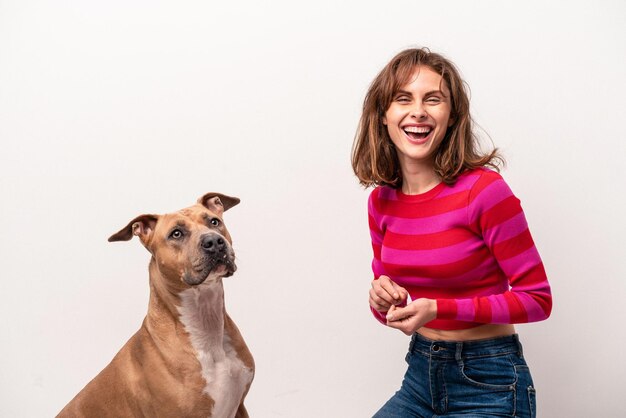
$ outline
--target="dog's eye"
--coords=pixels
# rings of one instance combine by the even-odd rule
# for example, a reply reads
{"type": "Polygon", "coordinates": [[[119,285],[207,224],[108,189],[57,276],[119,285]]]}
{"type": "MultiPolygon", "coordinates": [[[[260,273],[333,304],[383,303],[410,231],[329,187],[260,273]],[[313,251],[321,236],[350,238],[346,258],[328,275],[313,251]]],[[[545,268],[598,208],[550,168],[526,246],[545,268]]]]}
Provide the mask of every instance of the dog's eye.
{"type": "Polygon", "coordinates": [[[177,239],[179,239],[183,237],[183,233],[181,230],[177,229],[176,229],[172,231],[170,235],[170,238],[177,239]]]}
{"type": "Polygon", "coordinates": [[[210,223],[214,226],[219,226],[220,224],[220,220],[216,218],[212,218],[214,219],[211,219],[210,223]]]}

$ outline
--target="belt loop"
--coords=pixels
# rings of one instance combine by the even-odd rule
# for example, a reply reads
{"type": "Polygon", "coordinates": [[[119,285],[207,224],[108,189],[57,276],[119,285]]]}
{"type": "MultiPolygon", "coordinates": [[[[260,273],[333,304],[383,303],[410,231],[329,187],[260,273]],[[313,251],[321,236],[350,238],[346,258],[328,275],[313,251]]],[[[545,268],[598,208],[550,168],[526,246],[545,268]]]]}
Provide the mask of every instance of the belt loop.
{"type": "Polygon", "coordinates": [[[523,348],[519,338],[519,335],[517,334],[513,334],[512,336],[515,343],[517,347],[519,357],[523,359],[524,358],[523,353],[523,348]]]}
{"type": "Polygon", "coordinates": [[[457,342],[456,345],[455,355],[455,359],[458,363],[459,362],[462,360],[463,342],[457,342]]]}
{"type": "Polygon", "coordinates": [[[408,349],[409,353],[412,353],[415,345],[416,343],[417,333],[414,333],[412,336],[408,349]]]}

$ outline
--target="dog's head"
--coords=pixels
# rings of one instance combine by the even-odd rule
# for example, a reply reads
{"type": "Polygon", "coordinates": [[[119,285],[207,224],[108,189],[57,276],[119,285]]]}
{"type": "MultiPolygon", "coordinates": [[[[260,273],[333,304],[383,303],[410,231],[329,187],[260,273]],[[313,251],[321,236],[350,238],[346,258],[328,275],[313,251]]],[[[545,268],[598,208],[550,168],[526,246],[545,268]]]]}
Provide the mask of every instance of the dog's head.
{"type": "Polygon", "coordinates": [[[232,247],[232,241],[223,221],[222,216],[225,211],[239,203],[240,199],[217,193],[207,193],[201,197],[195,205],[170,214],[159,215],[149,214],[141,215],[130,221],[128,225],[110,237],[108,241],[129,241],[135,234],[154,257],[154,267],[158,269],[163,276],[169,279],[179,278],[182,283],[191,286],[199,285],[207,280],[211,280],[232,275],[236,271],[235,256],[232,247]]]}

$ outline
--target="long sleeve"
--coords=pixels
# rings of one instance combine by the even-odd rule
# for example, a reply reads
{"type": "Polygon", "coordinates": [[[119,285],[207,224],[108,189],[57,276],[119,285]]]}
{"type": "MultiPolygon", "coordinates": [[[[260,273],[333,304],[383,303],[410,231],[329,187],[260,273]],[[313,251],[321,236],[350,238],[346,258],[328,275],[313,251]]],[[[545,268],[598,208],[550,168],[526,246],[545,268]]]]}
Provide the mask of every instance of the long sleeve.
{"type": "MultiPolygon", "coordinates": [[[[374,189],[370,194],[368,201],[368,216],[369,228],[371,239],[371,243],[373,251],[372,268],[375,280],[385,273],[381,259],[381,252],[384,234],[380,226],[376,221],[375,210],[376,212],[374,201],[376,198],[379,189],[374,189]]],[[[386,313],[378,311],[371,307],[370,308],[371,312],[378,321],[386,325],[386,313]]]]}
{"type": "Polygon", "coordinates": [[[524,323],[544,320],[549,316],[552,308],[551,290],[546,275],[543,263],[533,241],[522,209],[519,201],[499,174],[486,170],[469,192],[467,211],[469,228],[475,233],[481,236],[509,283],[509,289],[499,294],[453,299],[437,298],[438,319],[458,320],[479,323],[524,323]]]}

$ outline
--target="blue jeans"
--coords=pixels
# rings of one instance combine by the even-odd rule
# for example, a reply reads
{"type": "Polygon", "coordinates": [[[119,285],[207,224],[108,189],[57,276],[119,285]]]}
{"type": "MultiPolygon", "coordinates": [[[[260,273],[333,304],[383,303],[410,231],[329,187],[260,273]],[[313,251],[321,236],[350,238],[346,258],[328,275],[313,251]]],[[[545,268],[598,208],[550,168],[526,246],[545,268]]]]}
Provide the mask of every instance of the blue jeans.
{"type": "Polygon", "coordinates": [[[535,391],[529,369],[523,357],[522,348],[517,335],[465,342],[434,341],[417,334],[413,334],[406,359],[408,366],[401,388],[374,416],[374,418],[405,418],[412,417],[426,418],[441,417],[452,418],[513,417],[536,418],[535,391]]]}

